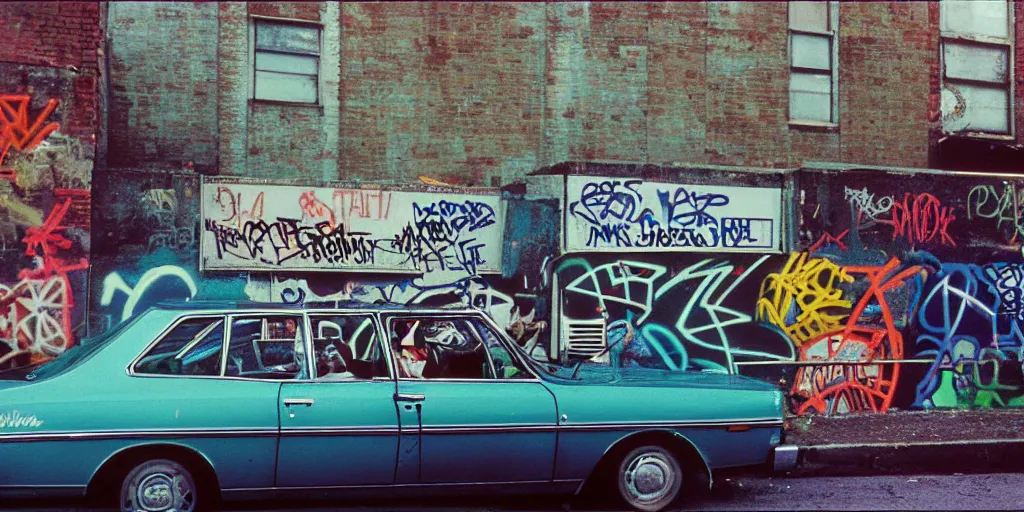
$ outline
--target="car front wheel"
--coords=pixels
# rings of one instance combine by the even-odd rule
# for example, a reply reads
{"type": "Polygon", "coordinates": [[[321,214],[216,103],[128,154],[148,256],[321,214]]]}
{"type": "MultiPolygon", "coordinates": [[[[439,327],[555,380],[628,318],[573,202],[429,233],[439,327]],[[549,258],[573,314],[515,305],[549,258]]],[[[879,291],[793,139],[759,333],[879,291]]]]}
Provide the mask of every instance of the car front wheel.
{"type": "Polygon", "coordinates": [[[649,445],[633,449],[622,459],[617,472],[618,489],[623,500],[631,507],[644,512],[657,512],[671,505],[678,498],[683,482],[683,471],[674,454],[659,446],[649,445]]]}
{"type": "Polygon", "coordinates": [[[183,465],[171,460],[159,459],[148,461],[138,465],[128,473],[122,485],[120,496],[121,510],[125,512],[195,512],[197,505],[197,487],[191,474],[183,465]]]}

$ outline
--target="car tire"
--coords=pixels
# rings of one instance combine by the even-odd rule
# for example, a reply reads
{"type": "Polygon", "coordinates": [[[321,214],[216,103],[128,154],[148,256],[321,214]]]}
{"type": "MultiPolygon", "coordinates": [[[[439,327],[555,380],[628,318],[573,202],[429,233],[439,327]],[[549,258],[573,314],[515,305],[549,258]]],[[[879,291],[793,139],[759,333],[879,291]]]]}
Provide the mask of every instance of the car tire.
{"type": "Polygon", "coordinates": [[[122,483],[120,493],[120,510],[127,512],[195,512],[200,509],[200,498],[196,483],[191,473],[184,465],[170,459],[156,459],[141,463],[128,472],[122,483]]]}
{"type": "Polygon", "coordinates": [[[652,445],[644,445],[633,449],[624,456],[618,466],[615,476],[620,498],[631,508],[645,512],[659,512],[674,503],[678,498],[684,482],[684,471],[674,454],[662,446],[652,445]]]}

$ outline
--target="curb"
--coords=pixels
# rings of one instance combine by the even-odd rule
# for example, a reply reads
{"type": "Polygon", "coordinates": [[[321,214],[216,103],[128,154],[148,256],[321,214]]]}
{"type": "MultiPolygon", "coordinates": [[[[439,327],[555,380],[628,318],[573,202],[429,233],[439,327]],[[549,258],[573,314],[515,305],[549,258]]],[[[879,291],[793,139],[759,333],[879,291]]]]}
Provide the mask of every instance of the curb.
{"type": "Polygon", "coordinates": [[[983,440],[951,442],[880,443],[814,445],[801,446],[796,469],[774,474],[780,477],[865,476],[916,474],[937,474],[1019,472],[1024,466],[1024,439],[1004,440],[991,439],[983,440]]]}

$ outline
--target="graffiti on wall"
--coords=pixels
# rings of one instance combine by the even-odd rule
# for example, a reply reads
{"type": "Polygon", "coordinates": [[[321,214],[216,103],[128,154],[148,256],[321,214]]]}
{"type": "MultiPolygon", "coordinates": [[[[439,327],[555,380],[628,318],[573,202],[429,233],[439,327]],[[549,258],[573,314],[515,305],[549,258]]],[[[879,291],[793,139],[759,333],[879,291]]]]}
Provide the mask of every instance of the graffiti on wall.
{"type": "Polygon", "coordinates": [[[564,282],[560,338],[565,359],[598,357],[606,353],[606,361],[614,366],[650,366],[674,370],[707,370],[728,372],[736,361],[791,360],[795,357],[794,346],[777,330],[750,315],[752,309],[743,298],[752,296],[761,282],[755,277],[762,273],[771,257],[741,258],[741,262],[716,259],[696,259],[683,266],[678,258],[661,258],[656,263],[647,259],[629,260],[593,256],[565,258],[556,268],[560,282],[564,282]]]}
{"type": "Polygon", "coordinates": [[[495,271],[501,263],[501,204],[498,195],[485,195],[240,184],[211,184],[203,184],[202,196],[203,206],[201,257],[205,269],[244,269],[262,271],[352,270],[368,272],[418,272],[458,271],[471,275],[495,271]],[[266,201],[267,194],[274,196],[274,201],[266,201]]]}
{"type": "Polygon", "coordinates": [[[0,208],[6,221],[0,224],[0,250],[7,265],[0,272],[0,369],[37,364],[58,356],[75,343],[83,311],[78,306],[84,293],[84,276],[88,266],[87,254],[91,195],[89,189],[92,164],[91,151],[78,139],[63,136],[58,132],[60,125],[54,118],[61,103],[58,98],[40,99],[24,94],[0,94],[0,178],[0,208]]]}
{"type": "Polygon", "coordinates": [[[687,185],[648,182],[638,179],[620,179],[571,176],[568,181],[566,240],[567,250],[621,249],[625,248],[655,250],[706,250],[712,248],[728,250],[771,250],[780,248],[781,189],[687,185]]]}
{"type": "Polygon", "coordinates": [[[2,167],[8,153],[11,148],[21,151],[30,151],[36,147],[53,132],[59,129],[59,124],[55,122],[47,122],[51,115],[57,109],[58,99],[49,99],[43,109],[33,119],[29,113],[29,107],[32,99],[30,95],[10,94],[0,94],[0,176],[10,179],[14,178],[13,170],[2,167]]]}

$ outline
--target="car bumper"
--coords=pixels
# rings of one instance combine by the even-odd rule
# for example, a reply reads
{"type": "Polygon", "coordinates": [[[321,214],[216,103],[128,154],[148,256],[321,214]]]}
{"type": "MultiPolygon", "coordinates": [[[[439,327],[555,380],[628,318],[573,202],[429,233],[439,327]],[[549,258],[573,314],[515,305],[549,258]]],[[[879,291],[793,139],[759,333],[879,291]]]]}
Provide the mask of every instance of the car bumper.
{"type": "Polygon", "coordinates": [[[793,469],[798,465],[800,452],[800,447],[793,445],[779,445],[772,448],[772,461],[771,468],[774,473],[789,471],[793,469]]]}

